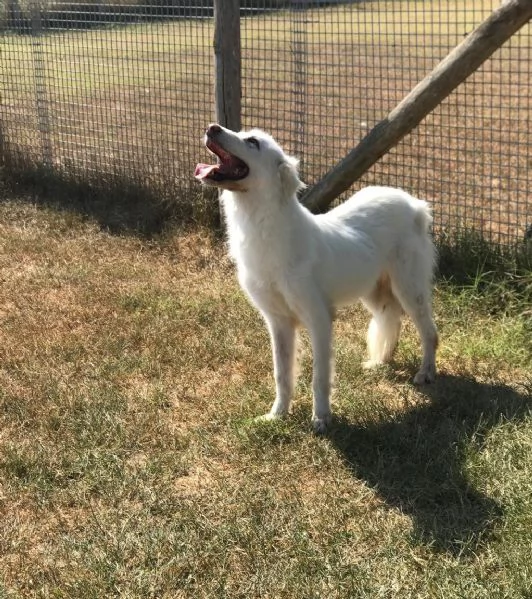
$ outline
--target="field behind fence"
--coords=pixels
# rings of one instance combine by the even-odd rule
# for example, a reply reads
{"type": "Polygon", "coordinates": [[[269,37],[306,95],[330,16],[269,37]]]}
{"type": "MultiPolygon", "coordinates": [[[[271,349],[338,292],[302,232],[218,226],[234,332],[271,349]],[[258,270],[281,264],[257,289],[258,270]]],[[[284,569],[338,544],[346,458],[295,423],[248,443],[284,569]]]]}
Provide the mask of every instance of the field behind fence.
{"type": "MultiPolygon", "coordinates": [[[[118,181],[134,184],[182,210],[199,201],[200,191],[192,176],[195,162],[206,159],[201,139],[205,126],[214,119],[213,84],[213,21],[206,3],[149,6],[128,4],[19,3],[5,0],[0,59],[0,144],[6,169],[46,169],[60,176],[106,187],[118,181]]],[[[244,127],[261,127],[273,133],[287,150],[301,157],[302,178],[311,185],[339,160],[431,69],[500,3],[491,0],[407,1],[374,0],[340,4],[300,0],[285,3],[247,2],[242,10],[242,120],[244,127]]],[[[419,127],[373,167],[356,185],[375,183],[402,187],[433,202],[436,228],[450,232],[465,226],[480,230],[489,240],[506,244],[521,243],[532,218],[532,158],[530,139],[531,28],[529,24],[429,116],[419,127]]]]}

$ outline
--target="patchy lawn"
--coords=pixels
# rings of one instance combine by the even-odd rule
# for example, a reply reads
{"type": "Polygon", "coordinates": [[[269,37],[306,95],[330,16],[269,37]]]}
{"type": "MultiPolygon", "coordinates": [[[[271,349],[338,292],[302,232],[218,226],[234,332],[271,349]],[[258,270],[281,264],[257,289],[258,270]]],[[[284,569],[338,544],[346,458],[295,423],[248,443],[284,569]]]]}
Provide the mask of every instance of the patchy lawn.
{"type": "Polygon", "coordinates": [[[256,423],[252,417],[269,410],[273,392],[269,340],[261,320],[240,292],[222,244],[207,233],[167,233],[154,240],[108,234],[89,219],[16,200],[0,202],[0,598],[29,598],[302,598],[526,598],[532,593],[532,398],[530,317],[517,296],[508,310],[494,310],[481,288],[438,283],[434,309],[441,332],[440,375],[436,385],[420,391],[410,384],[421,350],[408,323],[394,365],[371,373],[361,369],[367,316],[359,306],[340,312],[336,328],[336,418],[329,434],[321,438],[311,433],[310,354],[307,337],[301,342],[300,377],[293,417],[273,424],[256,423]]]}

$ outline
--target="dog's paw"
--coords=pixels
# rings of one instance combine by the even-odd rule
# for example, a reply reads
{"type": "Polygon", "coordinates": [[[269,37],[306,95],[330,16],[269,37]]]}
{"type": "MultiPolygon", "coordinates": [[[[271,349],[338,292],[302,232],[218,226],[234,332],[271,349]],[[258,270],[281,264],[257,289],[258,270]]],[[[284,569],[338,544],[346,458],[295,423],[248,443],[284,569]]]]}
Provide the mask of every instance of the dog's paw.
{"type": "Polygon", "coordinates": [[[435,366],[430,367],[425,369],[421,369],[415,376],[413,381],[415,385],[422,385],[434,383],[436,376],[435,366]]]}
{"type": "Polygon", "coordinates": [[[312,423],[313,428],[314,432],[318,435],[322,435],[326,433],[331,421],[331,415],[329,414],[325,416],[319,417],[313,416],[312,423]]]}
{"type": "Polygon", "coordinates": [[[258,416],[254,418],[254,421],[259,423],[262,422],[268,422],[275,421],[283,419],[286,415],[287,414],[274,412],[270,412],[265,414],[258,416]]]}
{"type": "Polygon", "coordinates": [[[377,368],[383,366],[385,363],[383,361],[375,360],[368,360],[362,363],[362,368],[365,370],[369,370],[377,368]]]}

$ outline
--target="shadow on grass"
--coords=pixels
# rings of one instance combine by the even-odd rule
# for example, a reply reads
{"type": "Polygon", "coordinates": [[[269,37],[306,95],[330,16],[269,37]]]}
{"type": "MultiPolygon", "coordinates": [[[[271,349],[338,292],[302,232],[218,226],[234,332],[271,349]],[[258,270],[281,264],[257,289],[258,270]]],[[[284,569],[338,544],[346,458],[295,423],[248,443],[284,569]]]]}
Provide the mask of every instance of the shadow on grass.
{"type": "Polygon", "coordinates": [[[2,179],[5,196],[26,197],[33,203],[51,207],[55,209],[73,211],[93,219],[103,228],[112,233],[128,234],[150,237],[164,232],[170,223],[180,226],[200,225],[209,227],[215,230],[220,227],[217,201],[198,185],[197,192],[179,188],[175,180],[143,181],[123,172],[83,174],[29,164],[4,156],[2,179]]]}
{"type": "Polygon", "coordinates": [[[451,376],[440,376],[436,384],[426,389],[431,402],[375,423],[351,424],[341,419],[336,420],[328,435],[335,447],[340,451],[354,476],[366,480],[388,504],[411,516],[413,522],[415,539],[436,549],[457,555],[473,551],[492,536],[494,528],[503,515],[503,507],[493,499],[473,487],[464,470],[466,457],[472,443],[480,445],[488,431],[503,420],[521,420],[532,409],[532,399],[528,393],[519,393],[507,386],[482,384],[472,380],[451,376]]]}

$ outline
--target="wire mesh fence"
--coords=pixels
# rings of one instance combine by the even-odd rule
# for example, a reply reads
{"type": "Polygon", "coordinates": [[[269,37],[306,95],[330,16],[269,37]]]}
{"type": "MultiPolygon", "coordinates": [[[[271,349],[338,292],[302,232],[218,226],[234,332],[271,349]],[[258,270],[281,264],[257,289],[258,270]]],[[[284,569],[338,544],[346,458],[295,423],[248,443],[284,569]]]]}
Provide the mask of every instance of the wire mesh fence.
{"type": "MultiPolygon", "coordinates": [[[[214,119],[212,42],[213,36],[212,4],[207,0],[115,0],[86,0],[82,3],[65,0],[2,0],[0,72],[0,140],[4,153],[24,164],[44,165],[54,170],[101,182],[116,175],[152,188],[167,199],[196,197],[198,188],[192,177],[194,164],[205,157],[200,138],[205,125],[214,119]]],[[[318,179],[398,103],[403,96],[500,3],[488,0],[364,0],[339,2],[332,0],[242,0],[241,7],[242,79],[242,120],[244,127],[261,127],[271,132],[288,151],[300,156],[302,176],[309,186],[318,179]]],[[[530,135],[531,30],[529,24],[352,187],[378,183],[402,187],[433,202],[436,228],[449,231],[466,226],[480,230],[488,239],[502,243],[521,242],[532,217],[532,161],[530,135]]]]}

